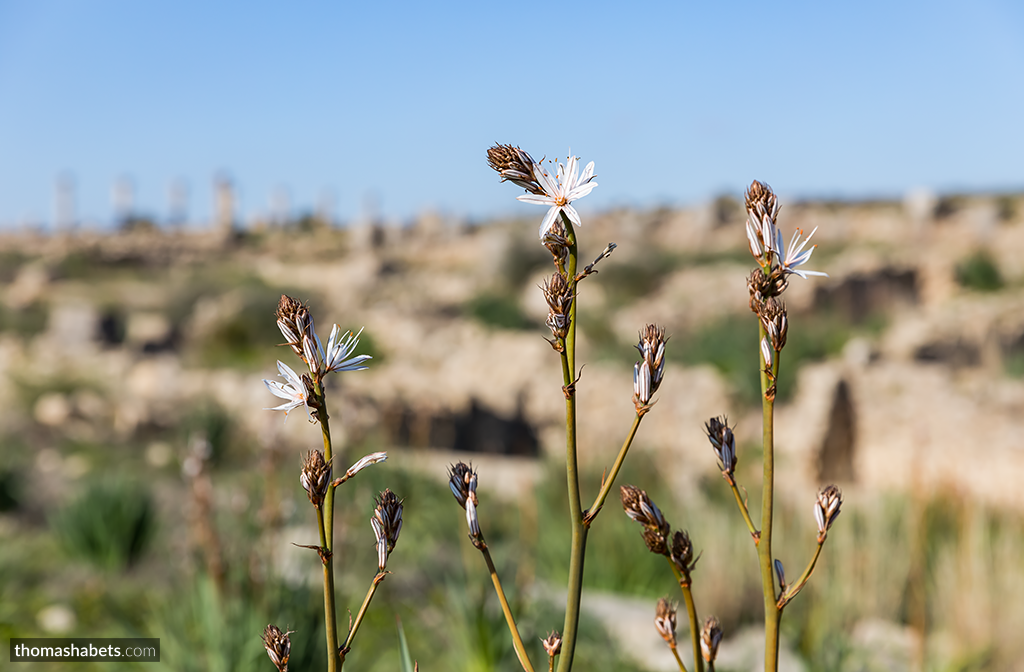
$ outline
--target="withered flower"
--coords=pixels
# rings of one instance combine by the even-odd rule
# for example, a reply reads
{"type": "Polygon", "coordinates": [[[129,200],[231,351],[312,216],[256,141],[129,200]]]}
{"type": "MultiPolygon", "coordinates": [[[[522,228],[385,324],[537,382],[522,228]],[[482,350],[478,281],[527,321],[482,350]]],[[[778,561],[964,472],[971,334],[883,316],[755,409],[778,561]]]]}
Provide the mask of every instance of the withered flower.
{"type": "Polygon", "coordinates": [[[304,461],[300,477],[300,482],[313,506],[318,508],[322,506],[332,479],[332,466],[325,461],[323,453],[318,450],[314,449],[309,451],[304,461]]]}
{"type": "Polygon", "coordinates": [[[676,606],[665,598],[660,598],[656,608],[656,615],[654,621],[655,627],[659,634],[666,642],[670,648],[676,648],[676,643],[677,612],[676,606]]]}
{"type": "Polygon", "coordinates": [[[820,491],[814,505],[814,514],[818,529],[818,542],[823,543],[828,531],[839,514],[842,502],[842,493],[836,485],[828,485],[820,491]]]}
{"type": "Polygon", "coordinates": [[[291,644],[289,636],[293,631],[282,632],[276,625],[268,624],[265,629],[262,638],[267,653],[279,672],[287,672],[291,644]]]}
{"type": "Polygon", "coordinates": [[[402,525],[403,502],[389,489],[385,489],[376,499],[376,505],[371,522],[375,535],[377,543],[379,571],[383,572],[386,567],[388,557],[393,550],[398,540],[402,525]]]}

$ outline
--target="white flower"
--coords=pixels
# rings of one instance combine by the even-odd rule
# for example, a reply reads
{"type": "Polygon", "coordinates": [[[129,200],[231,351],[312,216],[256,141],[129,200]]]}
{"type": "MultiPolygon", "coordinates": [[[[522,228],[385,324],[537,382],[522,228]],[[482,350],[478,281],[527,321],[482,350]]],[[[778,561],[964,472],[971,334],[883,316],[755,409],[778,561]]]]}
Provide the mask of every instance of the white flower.
{"type": "Polygon", "coordinates": [[[794,233],[784,258],[781,258],[783,243],[781,231],[776,231],[777,239],[775,253],[779,259],[779,263],[786,273],[793,274],[805,279],[810,275],[828,277],[827,273],[812,271],[801,271],[795,269],[808,261],[817,245],[813,245],[805,251],[804,248],[816,231],[817,226],[801,243],[800,239],[803,233],[802,229],[797,229],[794,233]]]}
{"type": "Polygon", "coordinates": [[[353,336],[350,331],[341,336],[340,328],[335,324],[332,330],[323,359],[325,372],[336,371],[354,371],[367,369],[363,362],[373,358],[368,355],[360,355],[347,359],[358,344],[358,339],[361,331],[353,336]]]}
{"type": "Polygon", "coordinates": [[[269,408],[264,410],[284,410],[286,415],[292,410],[300,406],[307,406],[308,402],[306,387],[300,376],[283,362],[278,361],[279,375],[288,382],[284,383],[264,379],[263,381],[271,393],[288,401],[277,407],[269,408]]]}
{"type": "Polygon", "coordinates": [[[582,174],[578,173],[578,157],[570,156],[566,165],[557,162],[556,178],[552,179],[539,164],[534,164],[534,172],[545,195],[524,194],[516,198],[521,201],[550,207],[539,228],[539,235],[542,240],[545,234],[552,226],[560,212],[564,212],[569,220],[575,226],[581,226],[580,216],[570,203],[587,195],[598,184],[594,180],[594,162],[590,162],[584,169],[582,174]]]}

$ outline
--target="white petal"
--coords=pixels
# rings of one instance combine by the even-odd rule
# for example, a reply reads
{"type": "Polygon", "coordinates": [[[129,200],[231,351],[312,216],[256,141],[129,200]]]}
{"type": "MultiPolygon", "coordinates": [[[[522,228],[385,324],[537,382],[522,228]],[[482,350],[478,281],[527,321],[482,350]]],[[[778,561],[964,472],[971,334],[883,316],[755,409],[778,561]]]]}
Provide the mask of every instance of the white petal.
{"type": "Polygon", "coordinates": [[[555,202],[555,198],[548,196],[541,196],[533,194],[526,194],[515,197],[519,200],[523,202],[534,204],[552,206],[555,202]]]}
{"type": "Polygon", "coordinates": [[[539,236],[542,241],[546,233],[552,228],[555,218],[560,210],[559,206],[552,206],[546,214],[539,227],[539,236]]]}
{"type": "Polygon", "coordinates": [[[579,215],[575,209],[571,205],[567,205],[562,207],[562,209],[566,214],[575,227],[583,226],[579,215]]]}

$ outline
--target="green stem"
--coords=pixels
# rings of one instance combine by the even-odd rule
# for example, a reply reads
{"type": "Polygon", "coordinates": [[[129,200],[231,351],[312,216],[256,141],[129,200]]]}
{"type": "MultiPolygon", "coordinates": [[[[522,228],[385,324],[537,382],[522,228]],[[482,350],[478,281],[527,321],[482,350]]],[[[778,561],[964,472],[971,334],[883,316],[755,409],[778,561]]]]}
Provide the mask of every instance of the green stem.
{"type": "Polygon", "coordinates": [[[386,578],[387,572],[383,571],[379,571],[375,576],[361,606],[359,611],[351,627],[344,643],[340,651],[340,663],[338,669],[340,670],[344,663],[346,654],[350,649],[354,639],[376,590],[377,586],[386,578]]]}
{"type": "MultiPolygon", "coordinates": [[[[759,563],[761,572],[765,619],[765,672],[776,672],[778,663],[779,631],[781,616],[775,594],[772,549],[774,494],[774,455],[773,432],[774,392],[769,393],[777,378],[780,355],[775,352],[769,376],[763,354],[759,354],[762,398],[763,428],[763,484],[761,534],[758,546],[759,563]]],[[[766,335],[765,328],[759,323],[758,353],[760,353],[760,342],[766,335]]]]}
{"type": "Polygon", "coordinates": [[[593,504],[588,510],[584,519],[584,524],[589,527],[603,506],[625,459],[643,416],[638,413],[613,465],[612,466],[610,472],[604,480],[602,487],[593,504]]]}
{"type": "Polygon", "coordinates": [[[688,672],[679,654],[676,646],[671,646],[672,653],[674,654],[677,664],[681,672],[688,672]]]}
{"type": "MultiPolygon", "coordinates": [[[[569,672],[572,667],[577,636],[584,567],[584,560],[588,527],[584,524],[580,492],[577,456],[576,417],[575,391],[573,387],[576,379],[575,352],[578,296],[572,302],[569,313],[570,323],[563,353],[563,377],[565,389],[571,391],[566,393],[566,462],[567,484],[572,534],[565,620],[562,632],[563,636],[562,649],[558,665],[558,672],[569,672]]],[[[561,215],[566,231],[566,238],[569,245],[569,259],[567,277],[572,293],[576,293],[576,276],[578,260],[578,246],[573,226],[563,211],[561,215]]]]}
{"type": "Polygon", "coordinates": [[[693,597],[689,581],[684,576],[681,571],[670,558],[666,558],[674,573],[678,583],[682,591],[690,625],[691,640],[694,658],[694,666],[697,672],[703,672],[703,659],[700,646],[700,627],[693,597]]]}
{"type": "MultiPolygon", "coordinates": [[[[324,594],[326,637],[328,653],[328,672],[340,671],[343,660],[338,642],[338,634],[335,598],[333,540],[333,527],[335,487],[329,486],[321,509],[318,509],[318,520],[321,536],[321,546],[327,551],[324,566],[324,594]]],[[[319,421],[322,431],[326,463],[333,467],[333,452],[325,396],[321,385],[318,381],[315,389],[319,404],[319,421]]]]}
{"type": "Polygon", "coordinates": [[[823,547],[824,540],[818,543],[814,554],[808,565],[800,577],[792,584],[788,586],[778,601],[778,607],[780,611],[799,593],[808,581],[815,567],[823,547]]]}
{"type": "Polygon", "coordinates": [[[510,632],[513,638],[514,647],[518,658],[521,665],[526,672],[534,672],[533,668],[526,651],[509,604],[506,597],[488,548],[481,535],[480,539],[482,546],[481,551],[484,557],[510,632]]]}
{"type": "Polygon", "coordinates": [[[738,506],[750,533],[753,538],[756,546],[759,542],[759,534],[751,518],[748,507],[741,495],[735,480],[734,475],[730,484],[738,506]]]}

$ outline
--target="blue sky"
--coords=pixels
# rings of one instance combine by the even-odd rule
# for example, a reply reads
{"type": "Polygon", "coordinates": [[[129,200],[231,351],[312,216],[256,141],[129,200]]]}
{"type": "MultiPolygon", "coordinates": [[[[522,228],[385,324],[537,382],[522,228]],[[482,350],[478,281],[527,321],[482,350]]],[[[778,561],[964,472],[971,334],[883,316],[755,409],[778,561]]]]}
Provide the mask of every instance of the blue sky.
{"type": "Polygon", "coordinates": [[[582,213],[613,207],[696,203],[728,191],[738,193],[754,178],[768,181],[784,198],[898,196],[908,190],[1024,190],[1024,4],[1007,1],[946,2],[660,3],[446,3],[241,2],[73,0],[0,0],[0,224],[49,223],[56,177],[73,174],[79,219],[104,223],[112,218],[111,187],[120,176],[131,176],[138,211],[166,217],[170,182],[184,179],[194,219],[210,217],[212,178],[223,172],[238,184],[242,216],[267,211],[274,192],[286,188],[293,211],[307,211],[332,192],[337,216],[347,221],[371,211],[386,218],[406,220],[426,208],[472,219],[544,213],[514,200],[519,191],[486,168],[485,151],[494,141],[516,143],[539,158],[574,154],[596,162],[598,188],[578,204],[582,213]]]}

